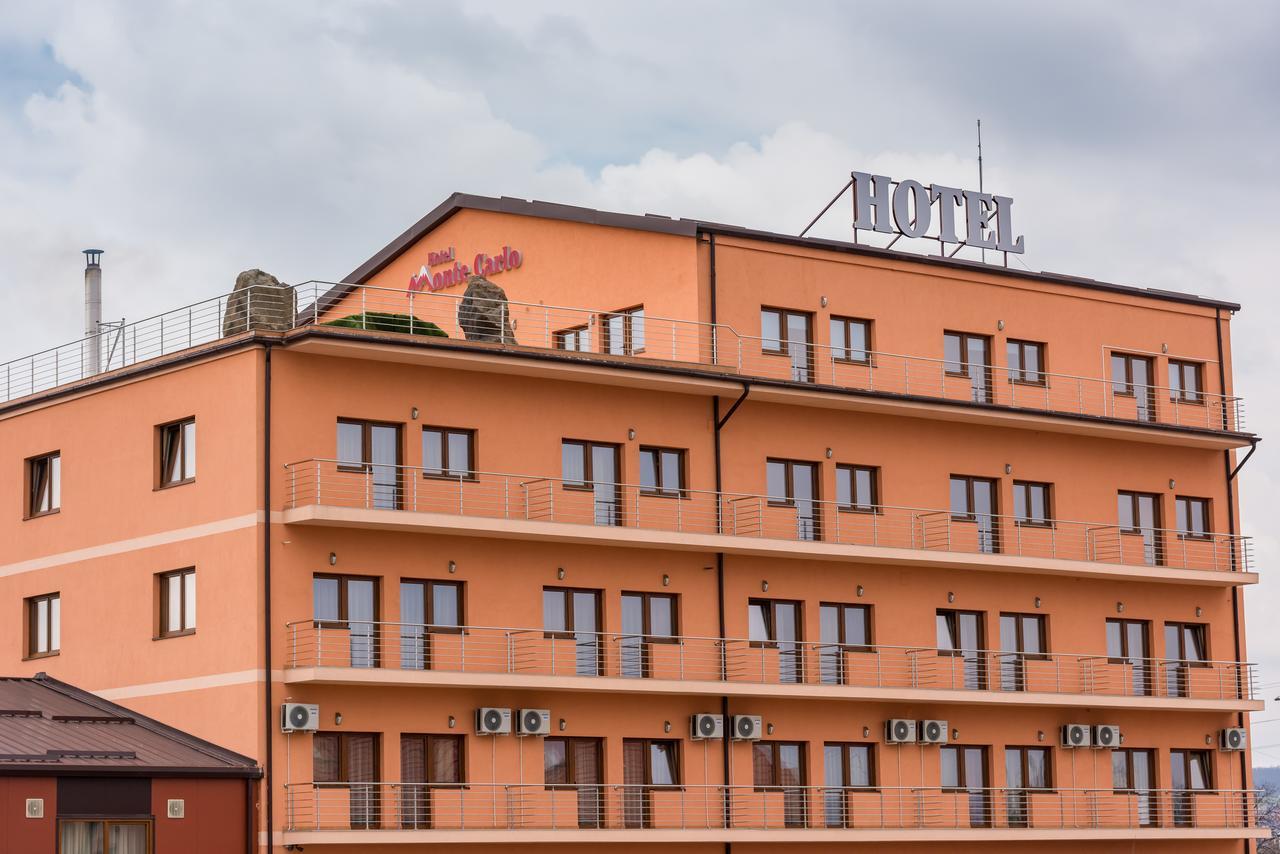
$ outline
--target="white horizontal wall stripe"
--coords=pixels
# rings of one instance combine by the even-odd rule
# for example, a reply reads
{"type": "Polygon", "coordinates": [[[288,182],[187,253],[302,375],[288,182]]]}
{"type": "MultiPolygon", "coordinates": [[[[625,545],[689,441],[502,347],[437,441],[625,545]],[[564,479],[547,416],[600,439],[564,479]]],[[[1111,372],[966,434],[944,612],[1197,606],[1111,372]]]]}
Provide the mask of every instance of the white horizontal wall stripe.
{"type": "MultiPolygon", "coordinates": [[[[248,684],[262,681],[265,672],[263,669],[254,669],[141,684],[93,691],[97,696],[114,701],[122,699],[144,697],[248,684]]],[[[284,674],[283,670],[274,670],[273,681],[283,681],[284,674]]]]}

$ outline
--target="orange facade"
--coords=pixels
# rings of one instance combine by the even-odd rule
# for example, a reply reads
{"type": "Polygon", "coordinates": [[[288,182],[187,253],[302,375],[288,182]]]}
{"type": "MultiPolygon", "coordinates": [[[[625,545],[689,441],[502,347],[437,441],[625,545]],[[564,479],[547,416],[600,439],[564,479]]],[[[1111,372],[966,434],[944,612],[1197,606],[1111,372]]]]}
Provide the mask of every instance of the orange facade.
{"type": "Polygon", "coordinates": [[[1219,738],[1255,708],[1240,599],[1258,574],[1239,529],[1232,469],[1252,441],[1230,383],[1230,304],[695,223],[462,196],[451,200],[339,286],[297,286],[297,322],[210,340],[0,404],[0,443],[16,476],[0,482],[0,600],[9,611],[6,672],[47,672],[249,756],[269,767],[259,818],[263,841],[331,851],[580,843],[584,850],[830,848],[860,841],[917,852],[945,840],[968,852],[993,843],[1058,851],[1235,851],[1255,837],[1247,751],[1219,750],[1219,738]],[[505,290],[512,339],[478,340],[458,318],[464,285],[430,290],[431,272],[518,250],[521,263],[488,276],[505,290]],[[195,418],[195,477],[166,487],[164,425],[195,418]],[[476,708],[548,710],[546,734],[480,734],[476,708]],[[62,469],[58,512],[32,515],[32,459],[57,451],[62,469]],[[173,633],[162,573],[194,567],[199,610],[173,633]],[[1099,749],[1061,746],[1064,725],[1118,726],[1121,742],[1099,749]],[[888,720],[941,721],[940,744],[890,741],[888,720]],[[447,337],[367,329],[373,311],[435,323],[447,337]],[[281,732],[280,703],[317,704],[318,731],[281,732]],[[56,592],[61,612],[56,647],[32,602],[56,592]],[[690,718],[725,715],[725,738],[692,739],[690,718]],[[761,718],[751,738],[728,737],[737,715],[761,718]]]}

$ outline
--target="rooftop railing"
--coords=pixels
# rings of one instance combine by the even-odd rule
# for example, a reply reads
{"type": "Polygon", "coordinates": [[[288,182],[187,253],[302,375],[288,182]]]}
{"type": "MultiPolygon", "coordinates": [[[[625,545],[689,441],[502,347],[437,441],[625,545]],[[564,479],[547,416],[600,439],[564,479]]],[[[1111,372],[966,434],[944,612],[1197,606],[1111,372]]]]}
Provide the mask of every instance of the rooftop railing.
{"type": "Polygon", "coordinates": [[[785,642],[674,635],[655,635],[474,626],[430,626],[412,623],[308,620],[288,623],[288,669],[318,667],[503,675],[632,679],[640,690],[645,679],[783,686],[813,685],[905,690],[928,689],[1010,693],[1173,698],[1193,700],[1246,700],[1255,697],[1255,665],[1237,662],[1146,658],[1113,658],[1097,653],[1038,653],[819,642],[785,642]]]}
{"type": "Polygon", "coordinates": [[[89,378],[96,348],[103,371],[116,370],[250,329],[286,330],[309,324],[382,331],[617,357],[633,357],[713,368],[736,375],[982,405],[1216,430],[1243,431],[1244,413],[1242,399],[1198,389],[1126,384],[1104,379],[991,364],[955,363],[937,358],[809,342],[784,341],[743,334],[728,325],[654,316],[641,311],[615,311],[507,301],[473,300],[464,304],[463,295],[356,286],[340,301],[325,297],[335,283],[307,282],[281,292],[262,287],[211,299],[138,321],[112,327],[97,335],[0,364],[2,402],[89,378]]]}
{"type": "Polygon", "coordinates": [[[880,505],[859,507],[826,500],[781,500],[764,495],[696,490],[659,491],[641,485],[567,481],[560,478],[492,472],[459,472],[454,474],[406,466],[374,465],[316,458],[286,464],[286,509],[312,505],[343,508],[399,510],[481,518],[543,522],[762,539],[774,539],[940,552],[996,555],[1195,570],[1250,571],[1251,547],[1247,537],[1152,528],[1129,529],[1111,523],[1052,520],[1037,524],[1007,515],[983,514],[957,515],[945,510],[880,505]]]}
{"type": "Polygon", "coordinates": [[[468,783],[464,785],[433,785],[398,782],[332,783],[287,783],[287,830],[426,830],[455,831],[747,829],[752,830],[957,830],[995,828],[1016,830],[1187,829],[1255,828],[1256,800],[1254,791],[1149,789],[1139,791],[1075,788],[1052,789],[904,787],[854,787],[706,785],[655,786],[603,784],[558,785],[468,783]]]}

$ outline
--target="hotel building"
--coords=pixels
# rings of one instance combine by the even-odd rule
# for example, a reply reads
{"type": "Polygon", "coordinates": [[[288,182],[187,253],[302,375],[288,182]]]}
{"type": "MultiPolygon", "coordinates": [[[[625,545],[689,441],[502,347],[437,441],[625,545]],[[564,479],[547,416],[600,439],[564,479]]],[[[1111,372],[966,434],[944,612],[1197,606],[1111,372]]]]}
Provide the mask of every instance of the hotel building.
{"type": "Polygon", "coordinates": [[[42,671],[257,760],[267,773],[256,804],[263,851],[444,851],[574,844],[579,851],[759,852],[883,844],[898,852],[952,851],[1240,852],[1258,838],[1244,713],[1262,708],[1246,656],[1242,595],[1258,578],[1239,524],[1236,471],[1254,442],[1231,384],[1230,319],[1239,306],[1214,299],[682,219],[623,215],[538,202],[454,195],[339,283],[248,288],[0,366],[0,542],[0,672],[23,677],[42,671]],[[506,293],[471,285],[477,271],[506,293]]]}

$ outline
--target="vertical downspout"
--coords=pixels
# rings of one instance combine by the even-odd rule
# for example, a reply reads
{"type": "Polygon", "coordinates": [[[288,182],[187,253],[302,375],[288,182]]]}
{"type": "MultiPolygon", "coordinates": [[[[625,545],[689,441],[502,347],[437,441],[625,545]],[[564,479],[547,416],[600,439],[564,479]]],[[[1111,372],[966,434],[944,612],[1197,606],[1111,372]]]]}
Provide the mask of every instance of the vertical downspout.
{"type": "Polygon", "coordinates": [[[267,852],[272,851],[274,846],[274,827],[273,812],[274,790],[273,767],[273,728],[275,719],[272,694],[271,592],[271,420],[272,346],[268,343],[265,347],[264,386],[264,416],[263,420],[264,440],[263,467],[264,539],[263,551],[264,621],[265,738],[266,742],[265,765],[265,780],[266,798],[265,811],[267,834],[267,852]]]}
{"type": "MultiPolygon", "coordinates": [[[[730,776],[731,722],[728,695],[721,695],[721,714],[725,730],[722,740],[722,769],[725,797],[723,808],[724,827],[728,829],[731,816],[731,797],[732,793],[730,776]]],[[[721,429],[719,397],[712,397],[712,410],[715,488],[717,496],[717,533],[722,533],[722,522],[723,504],[720,498],[723,486],[721,455],[721,429]]],[[[724,552],[716,552],[718,630],[721,641],[722,669],[727,655],[727,648],[724,643],[726,634],[724,552]]],[[[715,234],[710,234],[709,239],[709,319],[718,342],[717,283],[716,279],[715,234]]],[[[726,841],[724,845],[725,854],[731,854],[731,843],[726,841]]],[[[722,672],[721,679],[727,675],[722,672]]]]}
{"type": "MultiPolygon", "coordinates": [[[[1236,534],[1236,521],[1235,517],[1232,452],[1224,449],[1223,455],[1228,523],[1228,533],[1232,540],[1232,564],[1236,561],[1234,538],[1236,534]]],[[[1228,423],[1226,419],[1227,391],[1221,308],[1215,308],[1215,328],[1219,377],[1223,408],[1223,429],[1227,429],[1228,423]]],[[[1231,588],[1231,597],[1233,624],[1233,638],[1236,662],[1243,662],[1240,626],[1241,605],[1240,600],[1240,586],[1236,585],[1231,588]]],[[[1241,790],[1246,788],[1249,768],[1247,758],[1251,751],[1246,750],[1240,753],[1241,776],[1240,780],[1241,790]]],[[[1237,725],[1242,728],[1246,726],[1245,713],[1237,712],[1237,725]]],[[[1250,840],[1244,839],[1243,851],[1248,854],[1254,850],[1250,840]]],[[[1238,678],[1244,678],[1242,673],[1238,678]]]]}

